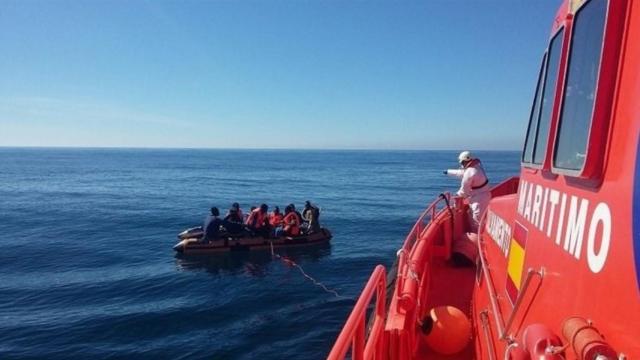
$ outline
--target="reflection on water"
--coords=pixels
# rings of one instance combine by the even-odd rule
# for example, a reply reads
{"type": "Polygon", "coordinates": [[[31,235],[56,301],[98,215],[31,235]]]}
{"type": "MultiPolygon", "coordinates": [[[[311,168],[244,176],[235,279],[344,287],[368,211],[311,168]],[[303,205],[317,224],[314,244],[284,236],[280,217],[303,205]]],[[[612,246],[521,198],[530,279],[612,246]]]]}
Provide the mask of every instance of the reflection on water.
{"type": "MultiPolygon", "coordinates": [[[[209,273],[216,274],[223,272],[229,272],[233,274],[242,273],[253,276],[260,277],[265,275],[267,266],[272,262],[278,260],[274,258],[269,250],[256,250],[244,252],[230,252],[195,255],[176,254],[176,267],[178,270],[199,271],[205,271],[209,273]]],[[[302,247],[288,248],[275,248],[274,251],[282,257],[296,263],[307,262],[315,262],[322,258],[331,254],[331,247],[330,243],[321,243],[323,244],[310,245],[302,247]]]]}

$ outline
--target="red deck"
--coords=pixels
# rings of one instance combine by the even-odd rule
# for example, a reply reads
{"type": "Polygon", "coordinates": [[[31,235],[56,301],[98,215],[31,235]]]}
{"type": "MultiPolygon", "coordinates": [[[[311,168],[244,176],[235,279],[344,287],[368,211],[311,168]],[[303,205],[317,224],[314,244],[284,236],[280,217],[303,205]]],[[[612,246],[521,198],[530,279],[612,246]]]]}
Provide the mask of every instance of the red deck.
{"type": "MultiPolygon", "coordinates": [[[[473,319],[471,305],[471,300],[475,282],[475,277],[476,271],[475,267],[465,267],[455,266],[450,262],[443,259],[436,259],[432,262],[431,271],[432,276],[427,297],[428,300],[425,308],[430,309],[439,306],[453,306],[463,311],[471,319],[473,319]]],[[[467,347],[462,352],[452,355],[442,355],[437,353],[432,350],[423,342],[418,342],[419,347],[416,353],[416,359],[451,360],[467,360],[475,358],[474,346],[471,340],[467,347]]]]}

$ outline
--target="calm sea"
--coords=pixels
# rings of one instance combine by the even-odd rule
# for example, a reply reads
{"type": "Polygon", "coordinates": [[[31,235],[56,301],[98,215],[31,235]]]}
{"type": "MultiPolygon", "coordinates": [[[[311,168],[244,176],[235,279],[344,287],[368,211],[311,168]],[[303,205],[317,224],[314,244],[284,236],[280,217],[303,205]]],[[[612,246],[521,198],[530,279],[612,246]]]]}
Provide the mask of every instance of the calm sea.
{"type": "MultiPolygon", "coordinates": [[[[442,175],[441,170],[456,166],[456,151],[276,151],[0,148],[0,359],[44,358],[48,359],[129,358],[144,359],[179,358],[240,359],[319,359],[326,356],[355,301],[334,297],[304,278],[298,270],[271,258],[268,252],[188,258],[176,257],[172,249],[179,231],[201,223],[211,205],[225,210],[237,200],[244,209],[261,202],[282,207],[292,202],[300,206],[308,199],[322,207],[321,221],[335,233],[330,246],[282,252],[300,264],[306,272],[345,297],[356,298],[375,264],[391,265],[397,249],[422,209],[443,190],[456,190],[457,182],[442,175]]],[[[519,166],[519,152],[480,152],[481,157],[493,184],[517,173],[519,166]]]]}

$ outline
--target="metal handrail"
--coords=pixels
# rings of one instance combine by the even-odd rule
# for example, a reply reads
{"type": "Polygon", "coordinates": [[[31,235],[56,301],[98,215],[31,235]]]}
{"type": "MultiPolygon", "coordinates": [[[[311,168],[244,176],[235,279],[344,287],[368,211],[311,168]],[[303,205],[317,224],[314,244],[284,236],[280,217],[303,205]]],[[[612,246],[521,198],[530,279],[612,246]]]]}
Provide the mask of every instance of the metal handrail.
{"type": "Polygon", "coordinates": [[[447,193],[441,193],[439,197],[427,206],[427,207],[418,218],[405,240],[401,249],[397,252],[398,262],[396,281],[396,295],[401,296],[403,289],[404,280],[408,273],[410,276],[412,264],[408,264],[407,260],[412,258],[414,248],[420,236],[433,222],[436,216],[438,204],[444,201],[447,207],[451,212],[450,201],[450,193],[446,192],[447,193]],[[429,215],[429,222],[424,225],[424,220],[427,215],[429,215]]]}
{"type": "Polygon", "coordinates": [[[386,314],[385,308],[386,304],[386,274],[384,266],[378,265],[374,270],[363,290],[327,358],[329,360],[333,360],[344,359],[349,349],[351,348],[351,358],[355,360],[368,359],[372,359],[374,355],[374,350],[381,350],[384,337],[384,322],[386,314]],[[375,317],[367,339],[365,332],[366,324],[366,312],[375,292],[376,296],[375,317]]]}
{"type": "Polygon", "coordinates": [[[499,310],[497,302],[497,295],[490,274],[489,276],[488,268],[484,255],[482,247],[483,242],[480,233],[482,231],[484,223],[486,216],[486,211],[480,221],[478,229],[479,233],[478,239],[477,243],[478,251],[478,255],[484,276],[487,283],[487,287],[492,308],[492,311],[500,337],[504,334],[504,321],[499,310]]]}
{"type": "Polygon", "coordinates": [[[483,330],[485,342],[487,346],[487,352],[490,360],[495,360],[494,353],[494,345],[490,333],[488,315],[488,310],[484,310],[479,313],[480,317],[481,323],[483,330]]]}
{"type": "Polygon", "coordinates": [[[501,340],[507,340],[509,331],[521,304],[525,294],[526,294],[532,279],[534,275],[538,275],[542,281],[542,279],[544,276],[544,269],[538,270],[532,269],[534,268],[529,268],[527,272],[527,276],[523,285],[517,297],[512,311],[508,319],[503,332],[500,337],[501,340]]]}
{"type": "MultiPolygon", "coordinates": [[[[509,342],[510,340],[508,333],[513,322],[515,320],[515,316],[529,287],[533,275],[538,275],[542,279],[544,275],[544,269],[537,270],[529,268],[527,272],[527,276],[523,285],[514,304],[514,307],[505,325],[505,323],[497,303],[497,294],[493,285],[493,282],[489,273],[482,247],[482,238],[480,235],[477,242],[478,254],[482,269],[487,285],[487,289],[489,293],[489,297],[492,308],[495,321],[498,329],[499,339],[509,342]]],[[[482,217],[479,226],[479,232],[482,231],[486,215],[482,217]]]]}
{"type": "Polygon", "coordinates": [[[403,243],[402,250],[410,252],[415,244],[415,242],[424,229],[432,222],[436,214],[437,206],[440,202],[444,200],[447,204],[449,203],[450,195],[449,193],[441,193],[437,200],[433,201],[422,213],[405,239],[405,242],[403,243]],[[423,228],[421,229],[425,216],[429,214],[430,216],[430,220],[428,224],[423,228]]]}
{"type": "MultiPolygon", "coordinates": [[[[351,348],[351,358],[357,360],[384,357],[383,346],[388,343],[394,343],[404,349],[408,344],[415,344],[411,337],[414,332],[400,332],[394,327],[385,329],[386,283],[384,266],[379,265],[373,272],[337,339],[328,357],[331,360],[344,358],[351,348]],[[373,323],[367,337],[365,317],[375,291],[377,296],[373,323]]],[[[451,218],[451,233],[447,236],[454,236],[453,220],[463,208],[452,208],[450,202],[452,196],[448,193],[443,193],[422,212],[406,237],[401,248],[397,253],[398,263],[394,300],[400,300],[404,297],[415,299],[415,292],[418,287],[407,289],[408,294],[404,294],[403,284],[410,278],[416,281],[421,282],[425,280],[414,262],[416,256],[424,255],[421,241],[425,233],[434,223],[438,217],[442,222],[442,211],[448,211],[451,218]],[[437,208],[444,201],[446,208],[437,208]]],[[[493,313],[496,319],[499,334],[504,334],[505,326],[495,298],[495,290],[488,272],[481,246],[482,241],[478,240],[478,244],[482,269],[490,288],[490,295],[493,313]]],[[[495,195],[501,195],[516,192],[518,184],[518,178],[512,178],[496,186],[495,195]]],[[[407,317],[405,321],[412,327],[415,322],[415,318],[420,310],[412,308],[403,307],[407,317]]],[[[486,337],[489,331],[488,311],[484,310],[482,317],[486,337]]],[[[494,353],[490,352],[489,356],[491,360],[495,359],[494,353]]],[[[492,342],[489,335],[486,340],[492,342]]]]}
{"type": "MultiPolygon", "coordinates": [[[[331,360],[344,358],[351,348],[351,358],[357,360],[378,358],[382,354],[384,344],[392,341],[391,336],[395,331],[385,330],[386,282],[384,266],[378,265],[374,270],[337,339],[328,357],[331,360]],[[365,319],[367,310],[372,300],[375,291],[376,295],[375,318],[367,336],[365,319]]],[[[408,276],[417,281],[421,281],[420,274],[416,274],[415,264],[409,260],[414,258],[417,244],[426,230],[430,228],[442,210],[448,210],[451,217],[452,232],[449,236],[453,236],[454,231],[453,226],[454,212],[450,204],[451,197],[450,193],[443,193],[422,212],[415,223],[397,254],[398,261],[395,296],[402,297],[403,293],[403,285],[408,276]],[[438,209],[438,205],[444,200],[446,208],[438,209]],[[425,224],[425,218],[429,215],[429,221],[425,224]]],[[[518,178],[512,178],[498,185],[497,196],[517,191],[518,178]]],[[[498,326],[499,334],[504,334],[504,323],[494,298],[491,296],[493,311],[498,326]]],[[[481,241],[477,241],[484,274],[490,284],[490,295],[496,295],[490,278],[481,248],[481,241]]],[[[484,311],[485,336],[488,330],[488,311],[484,311]]],[[[414,321],[418,310],[412,309],[409,321],[414,321]]],[[[408,332],[401,336],[409,336],[412,332],[408,332]]],[[[490,353],[491,360],[495,358],[493,353],[490,353]]]]}

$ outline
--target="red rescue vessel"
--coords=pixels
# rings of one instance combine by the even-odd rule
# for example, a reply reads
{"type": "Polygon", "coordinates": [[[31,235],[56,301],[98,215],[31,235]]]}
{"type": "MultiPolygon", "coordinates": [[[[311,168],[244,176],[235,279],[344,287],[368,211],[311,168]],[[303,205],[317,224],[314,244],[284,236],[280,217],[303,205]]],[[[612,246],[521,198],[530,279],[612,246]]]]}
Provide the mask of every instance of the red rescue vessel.
{"type": "Polygon", "coordinates": [[[523,150],[519,177],[510,178],[492,188],[492,198],[477,233],[469,233],[467,206],[461,199],[443,193],[419,218],[400,249],[394,270],[387,275],[383,266],[376,267],[332,349],[328,359],[422,359],[640,359],[640,1],[622,0],[564,1],[557,13],[543,57],[523,150]],[[455,260],[472,259],[465,267],[455,260]]]}

